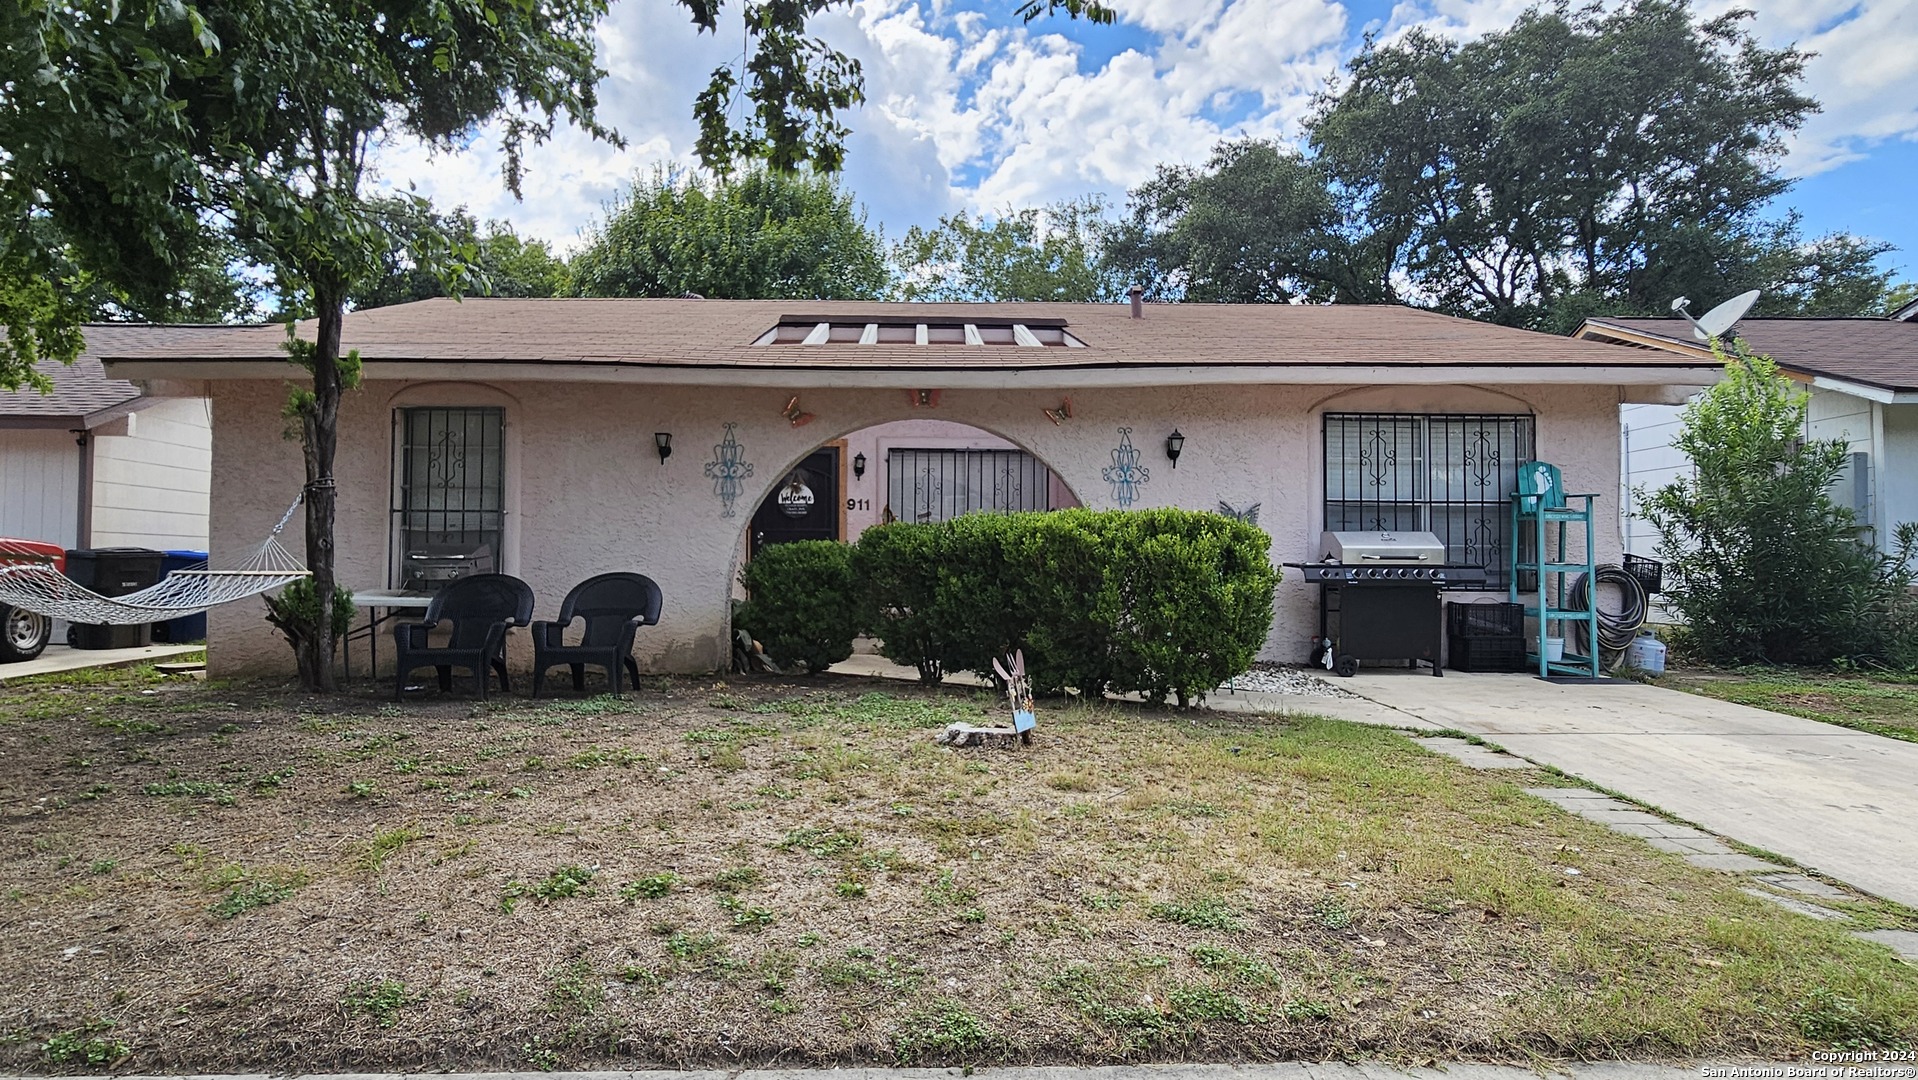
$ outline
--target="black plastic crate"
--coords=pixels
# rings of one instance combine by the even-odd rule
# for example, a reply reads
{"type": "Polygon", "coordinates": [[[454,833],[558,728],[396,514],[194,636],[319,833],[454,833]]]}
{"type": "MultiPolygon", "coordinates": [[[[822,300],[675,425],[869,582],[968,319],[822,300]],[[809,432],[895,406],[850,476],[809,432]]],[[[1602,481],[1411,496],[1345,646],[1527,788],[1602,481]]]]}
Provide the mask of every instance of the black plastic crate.
{"type": "Polygon", "coordinates": [[[1453,637],[1448,644],[1448,665],[1455,670],[1474,673],[1495,672],[1521,672],[1527,670],[1525,637],[1518,635],[1453,637]]]}
{"type": "Polygon", "coordinates": [[[1663,565],[1661,561],[1625,553],[1623,560],[1623,569],[1637,579],[1648,596],[1662,592],[1662,577],[1663,565]]]}
{"type": "Polygon", "coordinates": [[[1524,632],[1524,616],[1522,604],[1483,601],[1479,602],[1447,602],[1447,631],[1451,638],[1509,637],[1522,637],[1524,632]]]}

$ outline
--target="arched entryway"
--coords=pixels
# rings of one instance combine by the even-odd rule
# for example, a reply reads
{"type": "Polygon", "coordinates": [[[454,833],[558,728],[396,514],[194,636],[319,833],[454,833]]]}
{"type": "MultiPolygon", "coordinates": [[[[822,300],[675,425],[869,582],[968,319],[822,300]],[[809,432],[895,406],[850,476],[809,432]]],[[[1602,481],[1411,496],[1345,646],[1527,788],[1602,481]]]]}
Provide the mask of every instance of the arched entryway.
{"type": "Polygon", "coordinates": [[[745,536],[746,558],[768,544],[805,539],[855,540],[867,527],[891,521],[938,522],[970,512],[1046,511],[1080,506],[1078,496],[1042,460],[1018,444],[976,426],[947,420],[903,419],[869,426],[822,445],[786,471],[756,509],[745,536]]]}

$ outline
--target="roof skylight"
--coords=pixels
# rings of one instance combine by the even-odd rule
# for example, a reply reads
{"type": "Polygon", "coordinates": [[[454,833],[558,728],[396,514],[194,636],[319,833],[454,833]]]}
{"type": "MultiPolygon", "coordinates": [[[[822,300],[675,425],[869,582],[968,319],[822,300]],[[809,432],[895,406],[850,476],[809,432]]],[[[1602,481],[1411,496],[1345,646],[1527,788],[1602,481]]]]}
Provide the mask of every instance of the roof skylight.
{"type": "Polygon", "coordinates": [[[1067,332],[1064,320],[914,320],[895,316],[869,322],[842,318],[821,319],[789,316],[755,340],[754,345],[937,345],[1084,348],[1085,344],[1067,332]]]}

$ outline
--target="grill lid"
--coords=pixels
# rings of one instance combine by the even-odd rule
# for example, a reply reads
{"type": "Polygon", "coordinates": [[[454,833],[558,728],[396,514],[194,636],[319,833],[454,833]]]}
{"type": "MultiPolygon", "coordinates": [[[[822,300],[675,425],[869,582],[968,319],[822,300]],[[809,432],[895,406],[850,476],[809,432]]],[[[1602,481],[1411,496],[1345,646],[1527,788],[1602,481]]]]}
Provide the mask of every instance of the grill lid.
{"type": "Polygon", "coordinates": [[[1322,545],[1325,561],[1349,565],[1406,564],[1445,565],[1447,549],[1437,536],[1430,532],[1329,531],[1322,534],[1322,545]]]}

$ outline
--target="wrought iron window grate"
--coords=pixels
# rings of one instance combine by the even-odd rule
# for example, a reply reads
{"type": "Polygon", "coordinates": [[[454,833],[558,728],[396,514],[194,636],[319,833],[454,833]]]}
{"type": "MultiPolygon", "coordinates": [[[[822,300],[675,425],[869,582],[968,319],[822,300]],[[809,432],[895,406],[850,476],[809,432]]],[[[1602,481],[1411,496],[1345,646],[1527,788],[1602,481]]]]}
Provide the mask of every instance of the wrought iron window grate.
{"type": "Polygon", "coordinates": [[[398,472],[393,512],[397,543],[398,583],[401,587],[429,589],[455,576],[500,569],[504,493],[503,410],[499,408],[436,408],[407,408],[397,412],[398,472]]]}
{"type": "Polygon", "coordinates": [[[1491,588],[1506,587],[1512,542],[1508,495],[1516,489],[1517,466],[1534,457],[1534,417],[1527,415],[1328,414],[1324,416],[1325,528],[1330,531],[1431,531],[1446,545],[1448,563],[1485,567],[1491,588]]]}
{"type": "Polygon", "coordinates": [[[1049,510],[1050,472],[1035,456],[1018,450],[948,450],[891,448],[887,456],[887,480],[888,508],[898,520],[913,522],[942,521],[977,510],[1004,512],[1049,510]]]}

